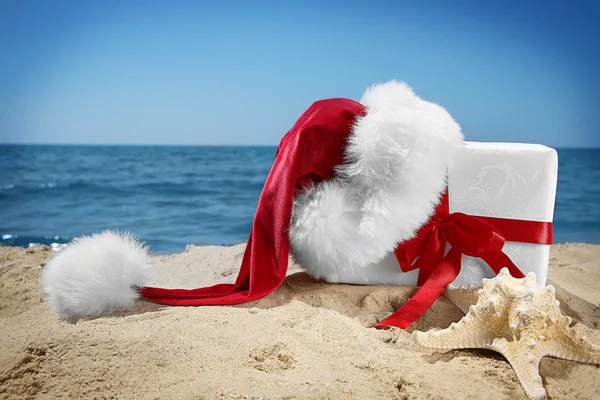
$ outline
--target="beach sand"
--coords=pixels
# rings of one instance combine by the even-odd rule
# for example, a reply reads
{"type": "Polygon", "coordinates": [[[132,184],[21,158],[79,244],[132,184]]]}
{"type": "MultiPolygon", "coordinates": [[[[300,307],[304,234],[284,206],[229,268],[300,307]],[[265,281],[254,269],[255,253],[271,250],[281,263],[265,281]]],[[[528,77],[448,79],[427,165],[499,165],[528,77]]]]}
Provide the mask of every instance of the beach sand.
{"type": "MultiPolygon", "coordinates": [[[[39,287],[39,275],[52,252],[42,249],[0,247],[0,398],[171,399],[267,398],[276,399],[418,399],[517,399],[526,398],[514,372],[502,356],[490,351],[466,350],[443,352],[424,349],[413,343],[410,333],[413,329],[443,328],[463,317],[458,309],[442,297],[417,323],[407,329],[376,330],[367,327],[393,311],[415,292],[415,288],[328,284],[312,280],[293,264],[283,286],[263,300],[236,307],[167,307],[142,301],[132,310],[74,322],[62,321],[44,304],[39,287]]],[[[556,288],[563,312],[574,319],[575,329],[600,345],[600,246],[580,244],[553,245],[549,280],[556,288]]],[[[231,247],[188,247],[184,253],[157,257],[158,273],[156,280],[161,286],[193,287],[235,280],[245,245],[231,247]]],[[[551,399],[600,399],[600,367],[545,357],[540,364],[543,381],[551,399]]]]}

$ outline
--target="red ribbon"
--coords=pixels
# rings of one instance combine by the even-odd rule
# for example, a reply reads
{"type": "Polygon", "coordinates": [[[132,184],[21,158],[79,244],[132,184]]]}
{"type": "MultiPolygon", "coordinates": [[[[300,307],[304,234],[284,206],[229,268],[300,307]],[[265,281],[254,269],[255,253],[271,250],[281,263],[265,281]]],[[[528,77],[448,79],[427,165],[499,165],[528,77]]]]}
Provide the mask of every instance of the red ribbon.
{"type": "Polygon", "coordinates": [[[419,275],[417,285],[421,287],[413,297],[391,316],[374,325],[374,327],[387,327],[394,326],[405,329],[421,316],[443,292],[447,285],[454,281],[460,272],[463,254],[483,259],[496,274],[505,266],[513,277],[521,278],[525,276],[502,250],[505,241],[510,241],[540,244],[553,244],[552,223],[532,221],[473,216],[458,212],[450,214],[447,191],[442,197],[434,215],[430,220],[417,234],[414,238],[399,244],[394,252],[404,273],[419,268],[419,275]],[[446,255],[446,244],[452,246],[446,255]]]}

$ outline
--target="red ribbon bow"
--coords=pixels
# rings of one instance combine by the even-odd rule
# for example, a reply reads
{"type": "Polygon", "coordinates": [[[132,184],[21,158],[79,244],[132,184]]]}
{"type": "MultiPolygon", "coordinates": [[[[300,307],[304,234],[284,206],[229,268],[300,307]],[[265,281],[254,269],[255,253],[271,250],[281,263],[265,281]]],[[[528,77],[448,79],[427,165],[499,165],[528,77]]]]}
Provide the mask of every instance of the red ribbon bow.
{"type": "Polygon", "coordinates": [[[447,191],[443,196],[435,214],[413,239],[400,243],[394,252],[404,273],[419,268],[419,276],[417,285],[422,286],[415,295],[396,312],[373,327],[386,327],[395,326],[405,329],[422,315],[442,293],[448,284],[455,280],[460,272],[463,254],[483,259],[496,274],[505,266],[513,277],[521,278],[525,276],[502,250],[506,240],[542,244],[552,244],[552,223],[473,216],[458,212],[449,214],[447,191]],[[447,243],[451,247],[446,255],[446,248],[447,243]]]}

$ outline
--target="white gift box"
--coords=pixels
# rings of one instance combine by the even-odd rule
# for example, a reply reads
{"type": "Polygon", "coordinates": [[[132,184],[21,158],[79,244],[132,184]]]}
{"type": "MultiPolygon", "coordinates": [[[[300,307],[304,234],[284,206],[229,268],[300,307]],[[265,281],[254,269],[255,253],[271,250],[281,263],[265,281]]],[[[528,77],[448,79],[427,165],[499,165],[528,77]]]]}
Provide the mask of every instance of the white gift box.
{"type": "MultiPolygon", "coordinates": [[[[557,154],[555,150],[542,145],[530,144],[505,143],[465,142],[460,154],[448,174],[448,188],[450,212],[461,212],[469,215],[544,222],[552,222],[553,218],[556,191],[558,168],[557,154]]],[[[417,285],[419,270],[403,273],[394,254],[390,253],[383,261],[359,271],[351,271],[345,276],[339,276],[336,281],[342,283],[365,284],[417,285]]],[[[539,286],[545,286],[549,261],[550,245],[515,242],[506,241],[502,250],[524,274],[535,272],[539,286]]],[[[454,286],[481,285],[482,278],[491,278],[495,274],[483,260],[463,255],[461,273],[450,285],[454,286]]]]}

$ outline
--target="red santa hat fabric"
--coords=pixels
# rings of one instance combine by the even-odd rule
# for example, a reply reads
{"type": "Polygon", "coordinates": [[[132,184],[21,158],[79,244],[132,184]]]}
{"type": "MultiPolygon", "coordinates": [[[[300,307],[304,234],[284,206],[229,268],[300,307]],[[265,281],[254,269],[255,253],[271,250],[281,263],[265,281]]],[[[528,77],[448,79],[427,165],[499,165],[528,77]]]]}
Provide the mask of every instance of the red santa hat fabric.
{"type": "Polygon", "coordinates": [[[360,102],[339,98],[318,101],[308,108],[280,142],[274,163],[263,188],[238,276],[234,284],[223,284],[197,289],[169,289],[146,286],[151,278],[151,264],[147,249],[131,236],[109,232],[77,239],[47,264],[42,275],[43,287],[49,306],[65,317],[94,315],[133,305],[139,296],[158,303],[184,306],[237,304],[259,299],[273,292],[285,280],[290,252],[311,275],[332,280],[344,268],[359,269],[380,261],[402,241],[409,239],[430,217],[446,185],[446,170],[464,139],[460,128],[444,108],[421,99],[405,84],[393,81],[369,88],[360,102]]]}

